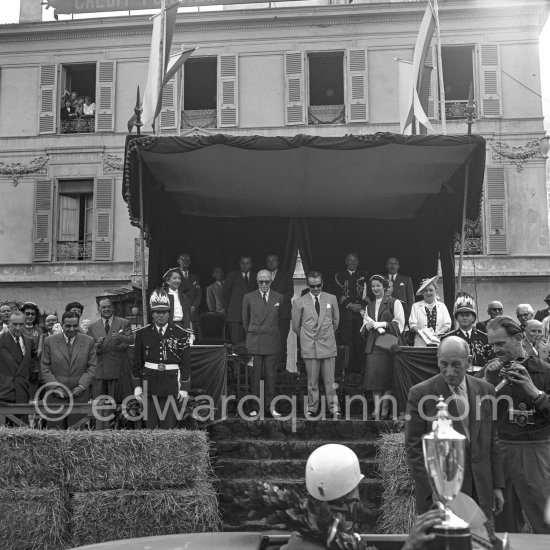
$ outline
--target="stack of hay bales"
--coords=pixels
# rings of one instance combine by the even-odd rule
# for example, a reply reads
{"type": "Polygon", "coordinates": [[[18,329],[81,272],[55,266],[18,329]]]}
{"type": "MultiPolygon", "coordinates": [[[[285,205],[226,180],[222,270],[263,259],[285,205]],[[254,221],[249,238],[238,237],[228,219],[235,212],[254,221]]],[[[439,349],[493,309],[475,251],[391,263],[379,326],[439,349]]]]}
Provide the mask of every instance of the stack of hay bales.
{"type": "Polygon", "coordinates": [[[383,488],[379,526],[379,532],[391,534],[408,534],[412,529],[416,515],[415,509],[414,482],[408,466],[405,448],[405,440],[403,431],[395,433],[383,433],[377,443],[377,460],[383,484],[383,488]]]}
{"type": "Polygon", "coordinates": [[[4,527],[0,531],[0,547],[15,550],[39,549],[50,550],[125,538],[218,530],[220,522],[209,459],[209,444],[205,432],[180,430],[162,431],[47,431],[1,428],[0,435],[0,515],[4,527]]]}

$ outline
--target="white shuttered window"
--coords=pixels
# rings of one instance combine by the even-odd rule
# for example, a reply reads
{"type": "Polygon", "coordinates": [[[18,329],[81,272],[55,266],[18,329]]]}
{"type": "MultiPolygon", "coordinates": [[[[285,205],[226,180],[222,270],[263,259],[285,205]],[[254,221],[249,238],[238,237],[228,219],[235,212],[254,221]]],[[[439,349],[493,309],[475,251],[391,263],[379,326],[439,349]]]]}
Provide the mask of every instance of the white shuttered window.
{"type": "Polygon", "coordinates": [[[487,167],[486,192],[486,209],[488,254],[508,254],[507,235],[507,200],[505,180],[505,173],[503,167],[487,167]]]}

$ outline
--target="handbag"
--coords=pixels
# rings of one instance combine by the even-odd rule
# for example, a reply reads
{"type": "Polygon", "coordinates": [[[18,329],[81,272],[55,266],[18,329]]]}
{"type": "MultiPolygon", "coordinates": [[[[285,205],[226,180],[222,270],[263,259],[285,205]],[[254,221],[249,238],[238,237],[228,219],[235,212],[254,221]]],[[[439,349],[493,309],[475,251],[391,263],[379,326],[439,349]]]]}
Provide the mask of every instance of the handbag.
{"type": "Polygon", "coordinates": [[[374,344],[374,346],[389,352],[393,346],[399,345],[399,341],[398,337],[388,333],[384,333],[377,338],[374,344]]]}

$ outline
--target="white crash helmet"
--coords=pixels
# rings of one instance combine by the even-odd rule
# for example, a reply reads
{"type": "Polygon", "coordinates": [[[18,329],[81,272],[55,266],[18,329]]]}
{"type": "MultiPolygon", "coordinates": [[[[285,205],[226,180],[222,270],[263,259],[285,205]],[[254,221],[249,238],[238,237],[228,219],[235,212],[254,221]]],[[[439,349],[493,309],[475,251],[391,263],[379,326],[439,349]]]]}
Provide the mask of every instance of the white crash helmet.
{"type": "Polygon", "coordinates": [[[305,476],[306,487],[310,495],[319,501],[331,501],[342,497],[354,489],[364,477],[360,471],[359,461],[355,453],[346,446],[339,444],[326,444],[313,451],[307,460],[305,476]]]}

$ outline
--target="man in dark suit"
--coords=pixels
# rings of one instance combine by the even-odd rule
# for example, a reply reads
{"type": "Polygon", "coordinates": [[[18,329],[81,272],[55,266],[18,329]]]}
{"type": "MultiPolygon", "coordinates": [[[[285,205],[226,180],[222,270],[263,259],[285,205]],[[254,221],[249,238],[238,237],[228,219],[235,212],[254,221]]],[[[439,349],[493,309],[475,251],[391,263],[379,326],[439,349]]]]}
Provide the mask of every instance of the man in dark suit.
{"type": "Polygon", "coordinates": [[[538,310],[535,314],[534,320],[541,321],[541,322],[547,317],[550,315],[550,293],[549,296],[548,294],[544,300],[544,301],[547,305],[547,307],[541,310],[538,310]]]}
{"type": "Polygon", "coordinates": [[[187,297],[189,304],[191,319],[191,323],[195,323],[198,321],[199,309],[202,298],[202,293],[198,276],[189,272],[189,268],[191,263],[191,258],[189,254],[185,252],[181,252],[178,256],[178,262],[182,279],[181,282],[180,291],[187,297]]]}
{"type": "Polygon", "coordinates": [[[445,339],[438,349],[438,363],[441,373],[412,387],[409,391],[405,431],[406,449],[409,467],[414,478],[416,491],[416,513],[421,514],[427,511],[432,505],[432,493],[424,463],[422,444],[422,436],[432,431],[432,422],[437,416],[437,404],[439,396],[443,396],[448,405],[454,429],[467,437],[465,458],[464,479],[461,491],[475,499],[488,518],[501,512],[504,501],[502,494],[504,486],[503,467],[493,412],[495,392],[491,385],[470,376],[465,376],[472,359],[466,342],[453,335],[445,339]]]}
{"type": "Polygon", "coordinates": [[[8,303],[0,304],[0,333],[8,331],[9,327],[9,323],[11,312],[12,311],[11,307],[8,303]]]}
{"type": "MultiPolygon", "coordinates": [[[[70,395],[75,403],[86,403],[90,396],[90,388],[93,382],[97,366],[96,346],[93,338],[78,332],[80,318],[76,312],[68,311],[62,315],[62,326],[63,332],[46,338],[41,357],[41,370],[44,383],[53,385],[55,394],[49,395],[48,403],[68,403],[70,395]]],[[[70,414],[66,418],[58,420],[52,419],[48,420],[48,427],[58,429],[66,428],[81,419],[82,415],[70,414]]]]}
{"type": "Polygon", "coordinates": [[[339,305],[340,315],[340,321],[338,335],[342,344],[349,347],[349,372],[363,372],[365,367],[364,340],[360,332],[363,320],[361,314],[370,300],[366,297],[365,286],[367,282],[367,273],[359,270],[359,257],[356,252],[347,253],[345,260],[346,269],[336,274],[334,278],[336,283],[335,292],[339,305]]]}
{"type": "Polygon", "coordinates": [[[386,262],[386,267],[388,274],[388,281],[393,282],[393,289],[392,296],[397,299],[400,300],[403,306],[405,315],[405,323],[407,326],[412,306],[415,301],[415,296],[411,278],[405,275],[398,273],[400,266],[398,259],[394,257],[389,257],[386,262]]]}
{"type": "MultiPolygon", "coordinates": [[[[120,378],[123,367],[128,368],[126,355],[129,344],[133,343],[133,338],[130,324],[127,319],[115,316],[112,301],[106,297],[99,300],[98,307],[101,319],[93,323],[90,328],[90,334],[96,343],[96,350],[98,362],[93,385],[93,394],[94,398],[101,396],[109,396],[115,401],[116,386],[120,378]]],[[[95,424],[98,429],[104,426],[95,424]]]]}
{"type": "Polygon", "coordinates": [[[248,256],[241,256],[239,263],[240,270],[230,272],[226,278],[224,286],[224,300],[226,311],[226,317],[231,344],[237,344],[243,342],[245,338],[242,322],[242,305],[245,294],[254,290],[256,286],[256,273],[251,271],[252,265],[252,259],[248,256]]]}
{"type": "MultiPolygon", "coordinates": [[[[252,378],[252,387],[254,395],[260,399],[261,380],[264,381],[265,394],[264,403],[260,403],[260,411],[277,419],[281,416],[272,404],[275,394],[276,373],[281,359],[281,338],[279,330],[279,326],[281,307],[283,296],[277,292],[270,289],[272,283],[270,270],[260,270],[257,275],[258,290],[246,294],[243,299],[242,310],[243,327],[246,334],[246,345],[248,353],[253,355],[252,378]]],[[[256,416],[259,412],[254,408],[250,411],[250,416],[256,416]]]]}
{"type": "Polygon", "coordinates": [[[28,403],[31,398],[31,378],[37,379],[37,371],[34,359],[34,340],[21,334],[25,324],[25,316],[20,310],[10,314],[7,330],[0,334],[0,403],[28,403]]]}
{"type": "Polygon", "coordinates": [[[177,325],[183,329],[187,329],[191,328],[191,321],[192,317],[190,304],[186,295],[182,290],[181,286],[182,282],[182,276],[180,268],[171,268],[163,275],[164,289],[167,293],[170,304],[169,322],[177,325]]]}
{"type": "Polygon", "coordinates": [[[266,257],[266,265],[272,276],[271,290],[275,291],[282,295],[282,301],[280,307],[280,312],[279,329],[281,338],[282,354],[282,360],[279,365],[281,368],[286,365],[287,351],[287,341],[290,328],[291,316],[291,302],[294,292],[294,287],[292,274],[279,270],[279,259],[277,255],[272,254],[266,257]]]}
{"type": "Polygon", "coordinates": [[[481,331],[487,333],[487,326],[490,321],[498,316],[503,315],[503,306],[501,302],[495,300],[490,302],[488,306],[487,311],[489,318],[483,321],[479,321],[476,325],[476,329],[481,331]]]}

